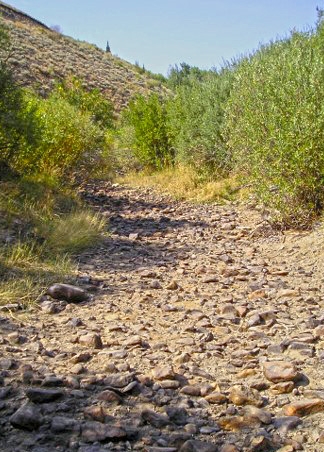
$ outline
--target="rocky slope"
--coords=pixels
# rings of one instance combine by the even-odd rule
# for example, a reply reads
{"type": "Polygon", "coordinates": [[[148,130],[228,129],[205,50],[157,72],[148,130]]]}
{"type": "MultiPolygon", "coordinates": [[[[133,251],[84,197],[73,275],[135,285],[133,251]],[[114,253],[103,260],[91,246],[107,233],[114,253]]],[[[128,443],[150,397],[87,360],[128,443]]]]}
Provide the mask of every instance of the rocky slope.
{"type": "Polygon", "coordinates": [[[40,452],[61,451],[95,452],[135,450],[153,452],[199,451],[242,452],[306,450],[312,452],[323,450],[324,393],[322,379],[324,369],[323,252],[323,230],[319,227],[311,233],[275,233],[263,222],[258,212],[236,206],[195,206],[155,194],[150,190],[137,190],[104,183],[98,186],[86,185],[83,191],[84,198],[109,219],[111,234],[98,248],[79,257],[80,265],[77,285],[90,295],[80,302],[83,292],[77,292],[77,301],[54,291],[28,315],[12,307],[2,309],[0,321],[0,449],[5,452],[14,450],[40,452]]]}
{"type": "Polygon", "coordinates": [[[87,42],[78,41],[52,30],[40,22],[0,1],[0,14],[4,23],[9,27],[12,46],[12,51],[9,62],[14,71],[16,79],[22,86],[31,87],[44,95],[50,91],[55,81],[71,76],[76,76],[85,82],[86,86],[90,88],[98,88],[108,99],[112,100],[117,112],[121,110],[135,93],[145,93],[153,91],[163,93],[168,92],[158,80],[152,78],[146,74],[140,73],[137,67],[87,42]]]}

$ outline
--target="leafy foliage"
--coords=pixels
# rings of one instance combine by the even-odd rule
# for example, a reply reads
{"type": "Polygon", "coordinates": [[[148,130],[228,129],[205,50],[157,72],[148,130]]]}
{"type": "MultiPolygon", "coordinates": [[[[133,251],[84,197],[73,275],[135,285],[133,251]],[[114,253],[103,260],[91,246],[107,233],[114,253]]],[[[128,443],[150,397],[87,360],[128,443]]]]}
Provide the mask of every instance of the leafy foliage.
{"type": "Polygon", "coordinates": [[[316,32],[302,33],[293,33],[289,39],[276,42],[262,48],[253,55],[242,62],[236,73],[235,82],[227,108],[226,117],[226,134],[228,142],[235,159],[237,171],[243,172],[254,184],[256,191],[263,201],[277,210],[278,218],[288,224],[300,225],[307,224],[315,213],[322,209],[324,200],[324,154],[323,150],[324,136],[324,26],[320,24],[316,32]]]}
{"type": "Polygon", "coordinates": [[[124,120],[127,125],[131,127],[133,131],[132,138],[135,158],[143,165],[153,168],[160,168],[171,163],[173,159],[172,149],[170,145],[167,127],[167,112],[165,104],[155,93],[147,98],[139,95],[129,104],[129,108],[124,113],[124,120]]]}

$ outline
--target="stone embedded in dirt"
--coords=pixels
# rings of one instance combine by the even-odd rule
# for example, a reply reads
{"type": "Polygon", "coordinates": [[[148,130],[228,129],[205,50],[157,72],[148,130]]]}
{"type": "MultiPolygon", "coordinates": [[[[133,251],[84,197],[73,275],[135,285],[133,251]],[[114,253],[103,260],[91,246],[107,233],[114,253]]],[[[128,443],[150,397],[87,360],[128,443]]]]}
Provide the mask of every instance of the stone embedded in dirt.
{"type": "Polygon", "coordinates": [[[186,408],[166,406],[165,410],[170,420],[177,425],[186,425],[187,423],[188,417],[188,413],[186,409],[184,409],[186,408]]]}
{"type": "Polygon", "coordinates": [[[65,395],[65,392],[61,390],[48,389],[34,388],[30,388],[26,390],[26,395],[28,399],[35,403],[46,403],[51,402],[57,400],[65,395]]]}
{"type": "Polygon", "coordinates": [[[11,386],[0,389],[0,400],[2,400],[8,397],[10,394],[12,390],[11,386]]]}
{"type": "Polygon", "coordinates": [[[273,424],[275,428],[282,436],[286,436],[288,432],[294,429],[303,422],[301,420],[299,417],[295,416],[285,416],[283,417],[275,418],[273,422],[273,424]]]}
{"type": "Polygon", "coordinates": [[[228,397],[230,401],[236,405],[240,406],[245,405],[251,405],[259,407],[263,406],[263,400],[260,394],[257,390],[243,386],[237,386],[239,385],[231,387],[230,393],[228,397]]]}
{"type": "Polygon", "coordinates": [[[122,402],[122,398],[115,392],[110,390],[106,390],[101,392],[97,395],[97,399],[101,401],[105,401],[106,403],[113,404],[121,404],[122,402]]]}
{"type": "Polygon", "coordinates": [[[12,359],[7,358],[4,358],[0,359],[0,369],[3,370],[8,370],[13,369],[17,365],[15,361],[12,359]]]}
{"type": "Polygon", "coordinates": [[[124,388],[128,386],[134,379],[134,374],[132,373],[126,373],[128,374],[123,374],[111,375],[109,376],[104,379],[104,385],[109,386],[113,388],[124,388]]]}
{"type": "Polygon", "coordinates": [[[270,381],[276,383],[288,381],[294,381],[299,375],[295,365],[293,363],[282,361],[272,361],[268,362],[265,362],[263,365],[264,376],[270,381]]]}
{"type": "Polygon", "coordinates": [[[31,403],[27,403],[22,406],[11,416],[9,420],[13,427],[21,429],[30,431],[38,429],[43,423],[44,419],[38,407],[31,403]]]}
{"type": "Polygon", "coordinates": [[[106,407],[98,405],[90,405],[85,408],[83,412],[85,417],[92,420],[100,422],[105,423],[106,420],[113,420],[113,419],[109,414],[110,411],[106,407]]]}
{"type": "Polygon", "coordinates": [[[179,284],[176,282],[178,281],[172,280],[166,287],[167,290],[177,290],[179,288],[179,284]]]}
{"type": "Polygon", "coordinates": [[[176,380],[160,380],[159,383],[158,383],[161,388],[166,389],[170,389],[175,390],[179,388],[180,386],[180,382],[176,380]]]}
{"type": "Polygon", "coordinates": [[[320,412],[324,412],[324,399],[306,399],[293,402],[283,407],[283,413],[287,416],[296,416],[301,417],[320,412]]]}
{"type": "Polygon", "coordinates": [[[88,301],[90,297],[88,293],[84,290],[76,286],[65,284],[58,283],[53,285],[48,288],[46,293],[53,298],[59,300],[63,300],[69,302],[73,302],[77,303],[79,302],[88,301]]]}
{"type": "Polygon", "coordinates": [[[155,380],[168,380],[173,379],[175,378],[175,374],[173,368],[167,365],[165,366],[159,366],[153,369],[152,371],[152,375],[155,380]]]}
{"type": "Polygon", "coordinates": [[[196,385],[185,385],[180,391],[180,393],[192,396],[200,396],[201,394],[201,390],[200,386],[196,385]]]}
{"type": "Polygon", "coordinates": [[[215,444],[209,443],[197,440],[196,440],[191,439],[187,441],[180,447],[179,452],[219,452],[219,447],[215,444]]]}
{"type": "Polygon", "coordinates": [[[234,432],[238,432],[244,429],[249,428],[259,427],[260,426],[260,422],[257,418],[240,416],[236,416],[228,415],[230,416],[225,416],[218,419],[218,423],[221,428],[225,430],[234,432]]]}
{"type": "Polygon", "coordinates": [[[48,375],[50,376],[46,376],[42,382],[42,386],[47,387],[56,387],[63,386],[65,382],[63,377],[59,377],[54,375],[48,375]]]}
{"type": "Polygon", "coordinates": [[[239,449],[237,449],[235,445],[231,444],[226,444],[224,445],[223,445],[219,451],[220,452],[240,452],[239,449]]]}
{"type": "Polygon", "coordinates": [[[61,416],[54,416],[51,422],[51,431],[54,433],[65,433],[72,432],[78,434],[80,433],[80,422],[74,419],[61,416]]]}
{"type": "Polygon", "coordinates": [[[171,423],[169,417],[166,415],[158,413],[152,410],[146,409],[141,412],[141,416],[144,421],[157,428],[162,428],[171,423]]]}
{"type": "Polygon", "coordinates": [[[70,362],[74,364],[88,362],[92,357],[92,355],[88,352],[82,352],[84,353],[79,353],[74,356],[70,359],[70,362]]]}
{"type": "Polygon", "coordinates": [[[244,407],[243,414],[244,412],[244,417],[250,417],[258,419],[258,420],[264,424],[270,424],[272,420],[272,416],[270,412],[264,409],[256,408],[258,407],[248,405],[244,407]]]}
{"type": "Polygon", "coordinates": [[[223,394],[219,392],[213,392],[205,396],[205,400],[206,400],[211,404],[222,404],[226,402],[228,400],[226,396],[223,394]]]}
{"type": "Polygon", "coordinates": [[[150,288],[153,289],[162,289],[162,286],[158,280],[153,280],[149,285],[150,288]]]}
{"type": "Polygon", "coordinates": [[[281,382],[271,386],[271,391],[275,393],[280,394],[291,393],[293,390],[295,386],[294,382],[292,381],[288,381],[286,382],[281,382]]]}
{"type": "Polygon", "coordinates": [[[124,344],[127,347],[131,347],[137,345],[141,346],[143,344],[143,340],[139,335],[135,335],[133,336],[132,336],[125,341],[124,344]]]}
{"type": "Polygon", "coordinates": [[[102,341],[100,335],[96,333],[87,333],[89,334],[81,335],[79,338],[79,343],[82,345],[90,347],[96,349],[102,349],[103,347],[102,341]]]}
{"type": "Polygon", "coordinates": [[[92,442],[90,443],[112,440],[122,440],[127,437],[127,433],[123,428],[116,426],[94,421],[89,421],[82,425],[82,440],[86,442],[92,442]]]}

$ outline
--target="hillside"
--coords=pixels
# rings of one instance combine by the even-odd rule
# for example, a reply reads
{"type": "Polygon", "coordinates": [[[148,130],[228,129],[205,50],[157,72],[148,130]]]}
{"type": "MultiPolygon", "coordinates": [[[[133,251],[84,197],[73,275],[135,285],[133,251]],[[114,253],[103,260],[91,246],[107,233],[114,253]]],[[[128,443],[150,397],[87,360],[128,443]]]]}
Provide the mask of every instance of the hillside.
{"type": "Polygon", "coordinates": [[[17,80],[23,87],[34,87],[40,94],[44,95],[50,91],[55,81],[72,75],[84,80],[89,88],[99,88],[104,95],[113,102],[116,111],[120,111],[126,105],[133,94],[137,92],[142,93],[149,91],[155,91],[160,92],[165,90],[159,81],[150,77],[146,73],[141,74],[137,67],[111,54],[100,49],[95,45],[79,41],[52,30],[44,24],[5,3],[0,2],[0,13],[5,24],[9,27],[12,46],[12,52],[9,62],[13,69],[17,80]]]}

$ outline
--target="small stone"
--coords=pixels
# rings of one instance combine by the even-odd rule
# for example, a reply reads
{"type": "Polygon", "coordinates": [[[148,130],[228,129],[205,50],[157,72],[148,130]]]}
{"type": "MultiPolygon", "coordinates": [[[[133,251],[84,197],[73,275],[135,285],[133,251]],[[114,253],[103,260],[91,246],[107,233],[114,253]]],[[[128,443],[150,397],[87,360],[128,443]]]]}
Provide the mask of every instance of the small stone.
{"type": "Polygon", "coordinates": [[[93,443],[98,441],[115,440],[122,440],[126,438],[127,434],[125,430],[120,427],[107,424],[104,424],[100,422],[92,421],[87,421],[82,427],[82,441],[89,442],[93,443]]]}
{"type": "Polygon", "coordinates": [[[168,416],[161,414],[151,410],[143,410],[141,414],[142,419],[146,422],[152,425],[157,428],[161,428],[171,423],[169,419],[168,416]]]}
{"type": "Polygon", "coordinates": [[[173,368],[169,366],[161,366],[157,367],[152,370],[152,375],[155,380],[159,380],[174,379],[175,375],[173,368]]]}
{"type": "Polygon", "coordinates": [[[305,399],[303,400],[297,401],[284,406],[283,411],[284,415],[289,416],[296,416],[301,417],[320,412],[324,412],[324,399],[305,399]]]}
{"type": "Polygon", "coordinates": [[[290,393],[293,391],[295,384],[294,386],[294,382],[290,381],[286,381],[288,382],[281,382],[276,384],[271,387],[271,391],[278,394],[290,393]]]}
{"type": "Polygon", "coordinates": [[[286,436],[289,431],[293,430],[301,424],[302,422],[299,417],[295,416],[285,416],[283,417],[278,417],[274,419],[273,424],[275,428],[281,435],[286,436]]]}
{"type": "Polygon", "coordinates": [[[104,384],[113,388],[123,388],[129,385],[134,379],[134,374],[132,373],[129,373],[125,374],[121,374],[113,375],[109,376],[104,379],[104,384]]]}
{"type": "Polygon", "coordinates": [[[257,390],[243,386],[233,386],[230,391],[229,400],[236,405],[240,406],[243,405],[253,405],[259,407],[263,405],[263,401],[262,398],[257,390]]]}
{"type": "Polygon", "coordinates": [[[47,294],[53,298],[59,300],[63,300],[69,302],[81,302],[89,300],[89,294],[79,287],[67,284],[63,284],[57,283],[48,288],[47,294]]]}
{"type": "Polygon", "coordinates": [[[90,353],[86,352],[82,353],[79,353],[71,358],[70,361],[70,362],[74,364],[88,362],[92,357],[92,355],[90,353]]]}
{"type": "Polygon", "coordinates": [[[179,381],[175,380],[160,380],[159,383],[160,387],[164,389],[171,389],[175,390],[179,388],[180,386],[180,385],[179,381]]]}
{"type": "Polygon", "coordinates": [[[118,394],[113,391],[109,390],[105,390],[98,394],[97,397],[98,400],[104,401],[110,404],[120,404],[122,403],[122,399],[118,394]]]}
{"type": "Polygon", "coordinates": [[[64,391],[60,390],[55,390],[36,388],[30,388],[26,390],[26,395],[28,399],[35,403],[46,403],[51,402],[63,397],[65,395],[64,391]]]}
{"type": "Polygon", "coordinates": [[[10,418],[10,422],[13,426],[13,427],[21,429],[30,431],[38,429],[42,425],[44,421],[39,409],[35,405],[30,403],[26,403],[26,404],[20,407],[10,418]]]}
{"type": "Polygon", "coordinates": [[[104,423],[109,415],[108,411],[105,407],[97,405],[93,405],[86,407],[84,410],[84,415],[85,417],[93,420],[96,421],[104,423]]]}
{"type": "Polygon", "coordinates": [[[272,420],[272,416],[270,412],[266,411],[265,409],[261,409],[254,406],[247,406],[245,407],[244,408],[244,416],[248,417],[252,417],[257,419],[264,424],[270,424],[272,420]]]}
{"type": "Polygon", "coordinates": [[[177,425],[184,425],[187,423],[188,415],[187,411],[183,408],[175,407],[166,407],[166,412],[170,420],[177,425]]]}
{"type": "Polygon", "coordinates": [[[205,395],[205,400],[206,400],[211,404],[222,404],[226,402],[227,401],[227,397],[223,394],[219,392],[214,392],[210,394],[209,393],[206,397],[205,395]]]}
{"type": "Polygon", "coordinates": [[[60,416],[56,416],[52,419],[51,426],[51,431],[54,433],[65,433],[70,432],[77,433],[77,435],[80,431],[80,423],[74,419],[64,417],[60,416]]]}
{"type": "Polygon", "coordinates": [[[238,450],[235,445],[231,444],[226,444],[222,446],[219,452],[239,452],[239,448],[238,450]]]}
{"type": "Polygon", "coordinates": [[[166,287],[167,290],[177,290],[179,287],[178,283],[174,280],[170,282],[166,287]]]}
{"type": "Polygon", "coordinates": [[[201,394],[201,389],[199,386],[191,385],[187,385],[183,387],[180,392],[183,394],[186,394],[192,396],[200,396],[201,394]]]}
{"type": "Polygon", "coordinates": [[[82,345],[90,347],[96,349],[102,349],[103,347],[102,341],[100,335],[96,333],[88,333],[88,334],[80,336],[79,339],[79,343],[82,345]]]}
{"type": "Polygon", "coordinates": [[[288,381],[294,381],[298,377],[298,373],[296,368],[294,364],[289,362],[279,361],[272,361],[263,363],[264,376],[270,381],[276,383],[288,381]]]}
{"type": "Polygon", "coordinates": [[[204,441],[194,440],[188,440],[183,444],[179,450],[179,452],[219,452],[219,448],[215,444],[203,442],[204,441]]]}

